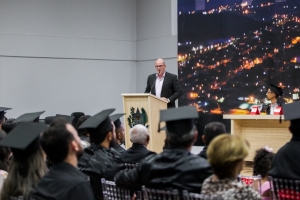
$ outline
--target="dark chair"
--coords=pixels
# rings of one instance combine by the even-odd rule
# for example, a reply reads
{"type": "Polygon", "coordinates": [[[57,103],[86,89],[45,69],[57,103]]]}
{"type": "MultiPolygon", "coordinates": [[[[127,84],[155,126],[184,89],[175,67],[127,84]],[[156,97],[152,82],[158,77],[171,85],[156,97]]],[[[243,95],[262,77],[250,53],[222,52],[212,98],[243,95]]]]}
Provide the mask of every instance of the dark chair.
{"type": "Polygon", "coordinates": [[[144,186],[142,186],[143,198],[145,200],[179,200],[180,198],[178,190],[175,189],[171,191],[169,190],[163,190],[147,188],[144,186]]]}
{"type": "Polygon", "coordinates": [[[115,182],[106,180],[103,178],[101,179],[102,189],[104,200],[131,200],[131,196],[130,191],[116,186],[115,182]]]}
{"type": "Polygon", "coordinates": [[[271,182],[271,189],[273,197],[273,199],[284,200],[289,200],[300,199],[300,180],[283,179],[271,177],[269,177],[269,181],[271,182]]]}

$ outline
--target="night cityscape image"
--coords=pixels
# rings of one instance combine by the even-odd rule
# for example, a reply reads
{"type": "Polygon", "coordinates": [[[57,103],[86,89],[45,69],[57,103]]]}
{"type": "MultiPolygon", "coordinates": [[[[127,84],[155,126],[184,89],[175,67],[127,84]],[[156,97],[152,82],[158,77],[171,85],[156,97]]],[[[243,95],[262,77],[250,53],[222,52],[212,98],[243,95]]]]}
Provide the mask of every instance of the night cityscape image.
{"type": "Polygon", "coordinates": [[[248,114],[253,105],[265,105],[269,103],[265,96],[269,84],[271,83],[283,88],[283,95],[279,100],[288,103],[299,100],[300,78],[300,0],[178,0],[178,77],[184,95],[179,99],[179,106],[194,105],[198,110],[206,113],[219,114],[229,113],[234,114],[248,114]]]}

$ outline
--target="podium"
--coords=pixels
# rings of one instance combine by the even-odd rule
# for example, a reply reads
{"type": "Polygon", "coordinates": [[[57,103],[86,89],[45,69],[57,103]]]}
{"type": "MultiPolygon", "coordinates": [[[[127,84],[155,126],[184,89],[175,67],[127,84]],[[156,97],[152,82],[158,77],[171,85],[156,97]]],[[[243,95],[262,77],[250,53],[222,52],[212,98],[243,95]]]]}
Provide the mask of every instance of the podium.
{"type": "Polygon", "coordinates": [[[125,114],[124,119],[125,137],[126,149],[131,148],[132,144],[130,140],[130,130],[129,121],[135,120],[136,124],[143,124],[143,122],[146,122],[145,125],[148,128],[150,139],[149,143],[147,147],[150,150],[159,153],[163,151],[164,141],[166,137],[165,131],[158,132],[158,127],[160,110],[167,109],[167,102],[151,94],[147,93],[135,93],[131,94],[122,94],[123,100],[123,111],[125,114]]]}
{"type": "Polygon", "coordinates": [[[273,152],[275,153],[284,145],[289,142],[292,136],[288,129],[290,122],[288,121],[284,121],[284,117],[282,115],[282,123],[279,123],[279,115],[233,115],[227,114],[229,115],[223,115],[223,119],[231,119],[231,134],[240,135],[244,136],[248,140],[250,144],[250,148],[249,155],[245,159],[245,161],[252,161],[255,155],[255,151],[266,146],[273,148],[273,152]]]}

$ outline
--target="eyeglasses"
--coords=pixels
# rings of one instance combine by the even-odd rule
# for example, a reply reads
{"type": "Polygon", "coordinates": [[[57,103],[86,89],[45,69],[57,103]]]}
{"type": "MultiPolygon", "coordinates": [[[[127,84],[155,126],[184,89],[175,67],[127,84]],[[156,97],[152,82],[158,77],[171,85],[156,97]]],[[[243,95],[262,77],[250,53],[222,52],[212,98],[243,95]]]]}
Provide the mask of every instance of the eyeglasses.
{"type": "Polygon", "coordinates": [[[158,65],[154,67],[156,68],[160,68],[166,65],[158,65]]]}
{"type": "Polygon", "coordinates": [[[267,94],[272,94],[273,92],[268,91],[267,94]]]}

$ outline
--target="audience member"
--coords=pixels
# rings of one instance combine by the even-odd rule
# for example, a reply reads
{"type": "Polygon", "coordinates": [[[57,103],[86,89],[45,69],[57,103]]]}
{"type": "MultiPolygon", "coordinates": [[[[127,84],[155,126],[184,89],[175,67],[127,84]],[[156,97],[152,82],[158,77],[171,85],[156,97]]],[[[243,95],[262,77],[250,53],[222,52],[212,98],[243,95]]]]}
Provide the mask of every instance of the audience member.
{"type": "Polygon", "coordinates": [[[72,124],[74,128],[78,131],[77,128],[78,130],[78,125],[77,127],[78,123],[78,121],[80,117],[81,117],[86,115],[82,112],[74,112],[70,115],[75,117],[74,118],[72,121],[72,124]]]}
{"type": "Polygon", "coordinates": [[[80,127],[83,122],[87,120],[87,119],[91,117],[90,115],[84,115],[80,117],[77,121],[76,128],[77,126],[78,134],[81,140],[81,144],[83,148],[84,149],[90,146],[90,138],[89,134],[86,129],[82,128],[84,129],[78,129],[78,127],[80,127]]]}
{"type": "Polygon", "coordinates": [[[280,104],[282,103],[278,101],[279,96],[282,96],[283,93],[282,88],[279,87],[275,85],[271,84],[270,83],[266,94],[268,100],[271,101],[271,104],[268,104],[266,110],[266,114],[271,115],[273,115],[275,110],[277,106],[283,106],[280,104]]]}
{"type": "Polygon", "coordinates": [[[300,102],[295,102],[288,104],[283,104],[284,118],[286,120],[290,120],[289,130],[292,134],[291,140],[278,150],[272,162],[271,169],[269,173],[272,177],[288,179],[293,179],[300,180],[300,161],[299,163],[300,157],[300,147],[299,149],[300,143],[300,102]]]}
{"type": "Polygon", "coordinates": [[[20,116],[14,120],[14,123],[27,122],[37,122],[38,124],[40,115],[44,113],[46,111],[42,111],[40,112],[26,113],[20,116]]]}
{"type": "Polygon", "coordinates": [[[2,124],[2,130],[4,130],[8,135],[12,129],[16,127],[18,123],[15,123],[14,121],[15,119],[13,118],[11,118],[7,120],[2,124]]]}
{"type": "Polygon", "coordinates": [[[7,113],[4,111],[9,110],[12,108],[0,107],[0,131],[2,127],[2,125],[5,121],[5,119],[6,119],[4,115],[7,113]]]}
{"type": "MultiPolygon", "coordinates": [[[[1,191],[3,184],[4,181],[7,177],[8,173],[7,173],[9,165],[9,159],[11,155],[11,151],[9,147],[0,147],[0,191],[1,191]]],[[[6,137],[8,135],[2,130],[0,130],[0,141],[6,137]]]]}
{"type": "Polygon", "coordinates": [[[123,114],[115,114],[110,116],[111,119],[115,126],[116,136],[116,141],[117,145],[112,148],[116,149],[119,153],[123,153],[125,149],[125,130],[123,125],[119,118],[123,116],[125,114],[121,113],[123,114]]]}
{"type": "Polygon", "coordinates": [[[140,124],[136,124],[130,131],[130,141],[133,143],[131,148],[122,153],[121,158],[122,161],[126,163],[138,163],[143,159],[152,154],[156,154],[157,153],[148,150],[147,148],[150,138],[148,131],[148,129],[144,126],[140,124]]]}
{"type": "Polygon", "coordinates": [[[32,198],[38,200],[43,200],[50,199],[48,200],[73,199],[94,199],[92,191],[89,185],[87,177],[77,169],[77,160],[83,153],[83,152],[77,132],[73,126],[62,118],[57,118],[52,122],[50,126],[43,134],[41,138],[41,144],[45,152],[53,163],[53,165],[50,170],[40,181],[32,194],[32,198]]]}
{"type": "Polygon", "coordinates": [[[123,187],[134,190],[139,190],[143,184],[147,187],[152,188],[168,190],[176,189],[181,190],[187,190],[193,192],[200,192],[203,181],[212,174],[210,166],[206,160],[190,153],[191,148],[196,140],[198,134],[193,120],[199,117],[195,107],[181,107],[179,108],[172,108],[160,111],[160,121],[166,121],[168,147],[164,149],[162,153],[155,155],[150,155],[141,161],[137,167],[129,171],[123,171],[115,175],[115,180],[117,185],[123,187]]]}
{"type": "Polygon", "coordinates": [[[90,183],[94,193],[95,199],[103,199],[101,183],[101,178],[104,178],[108,180],[113,180],[114,175],[121,170],[124,169],[124,165],[120,158],[120,154],[111,148],[115,143],[115,128],[109,116],[115,109],[107,109],[87,119],[78,129],[85,128],[90,135],[91,146],[85,149],[83,155],[79,161],[78,165],[79,169],[90,177],[90,183]]]}
{"type": "Polygon", "coordinates": [[[22,196],[24,200],[28,200],[31,192],[41,178],[43,177],[47,170],[45,162],[45,157],[39,142],[40,134],[46,129],[46,125],[42,123],[21,123],[15,128],[0,142],[0,146],[10,147],[13,153],[13,158],[10,164],[7,178],[4,183],[1,193],[1,200],[9,200],[14,197],[22,196]]]}
{"type": "Polygon", "coordinates": [[[272,199],[270,189],[270,183],[268,180],[268,174],[271,167],[271,164],[272,160],[274,157],[273,149],[270,148],[266,146],[266,147],[260,149],[256,151],[256,154],[254,158],[253,175],[258,176],[256,175],[260,175],[261,177],[261,195],[263,200],[270,200],[272,199]]]}
{"type": "Polygon", "coordinates": [[[248,155],[249,147],[249,143],[244,139],[236,135],[222,134],[213,139],[208,147],[207,154],[208,160],[213,170],[214,174],[205,180],[203,184],[201,193],[204,195],[219,195],[221,198],[230,200],[239,199],[250,199],[252,200],[261,199],[260,194],[256,191],[248,186],[246,186],[242,183],[237,181],[237,177],[243,167],[244,162],[244,158],[248,155]]]}
{"type": "Polygon", "coordinates": [[[199,154],[199,156],[203,157],[203,158],[207,159],[207,150],[208,146],[213,139],[217,136],[221,134],[222,134],[226,133],[226,129],[224,124],[219,122],[212,122],[208,124],[207,124],[204,129],[204,133],[202,137],[202,140],[205,145],[203,149],[199,154]]]}

